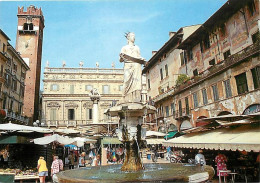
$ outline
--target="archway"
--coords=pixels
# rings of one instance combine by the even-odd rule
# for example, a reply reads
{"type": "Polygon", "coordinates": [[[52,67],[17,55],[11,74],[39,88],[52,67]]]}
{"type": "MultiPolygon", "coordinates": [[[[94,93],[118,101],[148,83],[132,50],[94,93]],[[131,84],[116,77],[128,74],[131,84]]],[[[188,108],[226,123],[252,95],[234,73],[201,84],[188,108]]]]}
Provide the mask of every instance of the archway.
{"type": "Polygon", "coordinates": [[[245,115],[252,114],[260,112],[260,104],[253,104],[251,105],[250,105],[243,111],[242,115],[245,115]]]}
{"type": "Polygon", "coordinates": [[[227,111],[221,111],[217,116],[229,115],[232,114],[231,112],[227,111]]]}

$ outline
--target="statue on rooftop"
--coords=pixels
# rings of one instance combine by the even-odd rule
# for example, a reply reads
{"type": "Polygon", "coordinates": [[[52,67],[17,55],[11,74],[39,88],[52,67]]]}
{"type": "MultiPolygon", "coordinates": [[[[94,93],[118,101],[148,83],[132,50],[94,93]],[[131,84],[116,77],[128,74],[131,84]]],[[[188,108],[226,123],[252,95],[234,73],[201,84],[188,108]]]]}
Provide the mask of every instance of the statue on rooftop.
{"type": "Polygon", "coordinates": [[[120,62],[124,62],[124,89],[123,93],[125,97],[129,94],[133,94],[133,92],[135,96],[140,94],[141,97],[142,83],[142,64],[146,63],[145,62],[145,59],[141,57],[140,52],[140,50],[138,46],[134,44],[135,40],[135,34],[132,32],[128,32],[130,33],[126,33],[125,37],[127,38],[128,42],[128,44],[122,47],[120,54],[120,62]]]}

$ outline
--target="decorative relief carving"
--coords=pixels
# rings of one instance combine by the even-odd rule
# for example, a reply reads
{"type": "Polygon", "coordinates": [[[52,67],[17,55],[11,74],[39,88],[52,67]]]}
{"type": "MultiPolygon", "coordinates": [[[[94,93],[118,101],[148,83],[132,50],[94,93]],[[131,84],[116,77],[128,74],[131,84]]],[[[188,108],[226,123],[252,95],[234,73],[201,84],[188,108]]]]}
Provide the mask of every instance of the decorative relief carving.
{"type": "Polygon", "coordinates": [[[58,108],[62,106],[57,102],[51,102],[47,104],[47,107],[58,107],[58,108]]]}
{"type": "Polygon", "coordinates": [[[70,79],[75,79],[75,75],[70,75],[70,79]]]}
{"type": "Polygon", "coordinates": [[[69,107],[76,108],[78,107],[78,104],[72,103],[69,103],[65,104],[65,107],[69,107]]]}
{"type": "Polygon", "coordinates": [[[91,102],[87,102],[83,104],[83,107],[86,108],[92,108],[93,107],[93,103],[91,102]]]}
{"type": "Polygon", "coordinates": [[[101,102],[100,107],[104,109],[105,107],[105,109],[111,107],[111,104],[109,103],[102,103],[101,102]]]}

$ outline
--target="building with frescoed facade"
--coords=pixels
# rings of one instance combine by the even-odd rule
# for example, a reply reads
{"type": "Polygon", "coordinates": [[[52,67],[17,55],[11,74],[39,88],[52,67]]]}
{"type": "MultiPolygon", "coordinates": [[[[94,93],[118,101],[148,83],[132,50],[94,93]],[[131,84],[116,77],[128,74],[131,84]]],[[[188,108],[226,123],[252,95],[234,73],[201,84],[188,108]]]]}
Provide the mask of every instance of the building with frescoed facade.
{"type": "MultiPolygon", "coordinates": [[[[148,90],[148,94],[158,110],[156,116],[150,118],[151,122],[155,121],[158,119],[164,119],[161,126],[173,124],[180,130],[197,127],[217,118],[219,116],[226,115],[230,116],[224,120],[236,120],[234,116],[241,115],[249,115],[260,111],[260,93],[259,89],[260,85],[259,30],[260,25],[259,16],[259,0],[249,0],[243,1],[231,0],[227,2],[193,33],[185,39],[173,45],[166,43],[149,61],[147,66],[143,71],[147,76],[148,90]],[[172,53],[170,62],[177,67],[168,67],[168,72],[163,62],[172,53]],[[176,81],[180,75],[189,78],[181,84],[176,85],[176,81]],[[170,83],[163,86],[170,76],[176,76],[170,83]],[[158,76],[153,76],[156,72],[158,76]],[[178,52],[176,50],[183,50],[178,52]],[[150,89],[154,91],[149,92],[150,89]],[[208,119],[204,121],[201,119],[208,119]]],[[[224,119],[224,116],[219,119],[224,119]]]]}
{"type": "Polygon", "coordinates": [[[50,129],[67,128],[77,130],[84,132],[88,130],[96,128],[105,128],[103,132],[106,133],[108,126],[107,124],[118,124],[118,118],[113,119],[103,113],[112,105],[115,105],[122,98],[123,80],[124,74],[123,69],[109,68],[84,68],[82,62],[79,68],[67,68],[64,63],[62,68],[53,68],[46,65],[44,72],[42,102],[42,120],[50,129]],[[92,89],[97,89],[100,97],[99,101],[96,101],[98,106],[98,122],[93,125],[93,105],[94,101],[91,100],[90,94],[92,89]]]}

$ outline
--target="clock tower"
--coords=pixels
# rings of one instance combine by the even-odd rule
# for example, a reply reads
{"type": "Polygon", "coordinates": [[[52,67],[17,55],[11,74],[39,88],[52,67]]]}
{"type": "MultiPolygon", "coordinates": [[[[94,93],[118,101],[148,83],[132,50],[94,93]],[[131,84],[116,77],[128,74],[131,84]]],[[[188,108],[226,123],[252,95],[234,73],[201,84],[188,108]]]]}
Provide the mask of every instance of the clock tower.
{"type": "Polygon", "coordinates": [[[24,11],[24,7],[18,7],[18,12],[17,16],[18,18],[18,22],[16,42],[16,49],[27,64],[29,66],[30,70],[26,72],[25,87],[24,98],[23,115],[29,117],[31,124],[39,118],[39,105],[40,81],[41,67],[42,49],[43,37],[44,21],[44,17],[41,9],[32,5],[27,7],[27,11],[24,11]]]}

